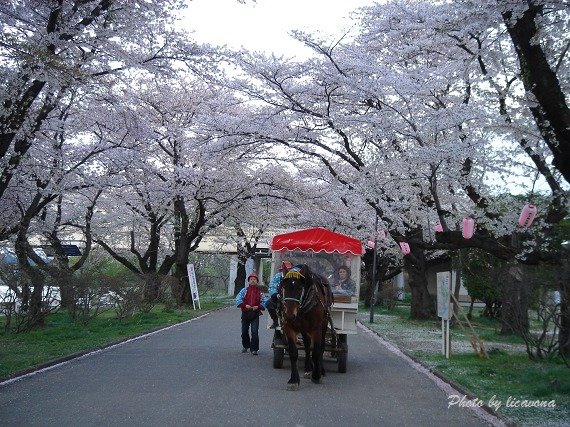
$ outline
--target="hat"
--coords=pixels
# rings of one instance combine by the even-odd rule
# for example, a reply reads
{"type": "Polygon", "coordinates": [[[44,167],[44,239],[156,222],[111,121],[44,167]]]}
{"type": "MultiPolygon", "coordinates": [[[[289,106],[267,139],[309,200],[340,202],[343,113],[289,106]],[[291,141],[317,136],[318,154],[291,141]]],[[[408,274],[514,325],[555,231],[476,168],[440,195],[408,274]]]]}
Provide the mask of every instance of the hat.
{"type": "Polygon", "coordinates": [[[293,264],[289,261],[283,261],[279,270],[282,271],[286,271],[292,268],[293,266],[293,264]]]}
{"type": "Polygon", "coordinates": [[[248,275],[247,280],[249,283],[250,278],[254,277],[259,283],[259,278],[257,274],[254,272],[253,272],[248,275]]]}

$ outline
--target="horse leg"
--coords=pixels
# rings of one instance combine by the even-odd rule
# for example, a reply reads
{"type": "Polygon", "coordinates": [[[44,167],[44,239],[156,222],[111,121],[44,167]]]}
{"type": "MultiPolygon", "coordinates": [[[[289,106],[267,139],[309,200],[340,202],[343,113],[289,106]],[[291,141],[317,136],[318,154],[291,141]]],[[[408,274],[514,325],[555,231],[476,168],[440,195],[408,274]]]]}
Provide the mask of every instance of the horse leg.
{"type": "Polygon", "coordinates": [[[289,329],[286,327],[284,331],[287,337],[288,345],[288,350],[290,359],[291,369],[291,376],[288,382],[287,386],[287,390],[295,391],[299,389],[300,379],[297,365],[298,357],[298,351],[296,341],[296,332],[289,329]]]}
{"type": "Polygon", "coordinates": [[[320,356],[321,372],[322,376],[326,376],[324,365],[323,358],[324,360],[324,353],[326,345],[326,333],[328,329],[328,324],[326,320],[325,322],[322,330],[321,341],[321,349],[320,356]]]}
{"type": "Polygon", "coordinates": [[[323,357],[323,340],[322,333],[320,334],[318,333],[322,331],[315,331],[315,334],[313,336],[313,351],[312,355],[313,365],[311,380],[314,383],[321,383],[321,380],[323,365],[322,361],[323,357]]]}
{"type": "Polygon", "coordinates": [[[303,344],[304,344],[305,355],[304,378],[310,378],[312,373],[313,367],[313,365],[311,355],[311,338],[306,333],[302,333],[303,344]]]}

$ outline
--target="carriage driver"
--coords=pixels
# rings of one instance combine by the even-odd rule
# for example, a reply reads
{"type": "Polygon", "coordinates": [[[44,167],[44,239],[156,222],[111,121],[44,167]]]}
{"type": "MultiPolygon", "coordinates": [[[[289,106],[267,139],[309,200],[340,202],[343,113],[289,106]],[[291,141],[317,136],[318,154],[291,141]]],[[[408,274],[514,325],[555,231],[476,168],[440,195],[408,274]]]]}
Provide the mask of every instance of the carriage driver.
{"type": "Polygon", "coordinates": [[[278,322],[277,309],[279,303],[278,300],[279,288],[283,278],[287,271],[293,267],[292,263],[288,261],[283,261],[279,270],[279,272],[274,275],[269,284],[269,290],[270,298],[266,306],[269,314],[273,322],[270,328],[274,329],[278,326],[278,322]]]}

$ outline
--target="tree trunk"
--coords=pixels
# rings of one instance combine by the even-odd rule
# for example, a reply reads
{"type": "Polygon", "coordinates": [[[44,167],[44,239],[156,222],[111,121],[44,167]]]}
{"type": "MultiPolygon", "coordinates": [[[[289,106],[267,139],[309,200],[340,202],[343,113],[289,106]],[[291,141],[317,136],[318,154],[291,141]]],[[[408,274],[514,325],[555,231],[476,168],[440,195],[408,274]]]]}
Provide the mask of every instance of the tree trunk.
{"type": "Polygon", "coordinates": [[[541,2],[529,2],[529,6],[523,14],[513,19],[513,12],[509,10],[503,11],[503,19],[513,43],[519,62],[522,82],[526,90],[533,93],[536,104],[529,108],[544,140],[549,147],[553,156],[552,164],[561,172],[567,182],[570,182],[570,110],[567,105],[565,96],[557,76],[553,70],[542,47],[535,39],[538,32],[535,19],[541,19],[544,7],[541,2]]]}
{"type": "Polygon", "coordinates": [[[362,261],[364,264],[364,273],[365,271],[364,279],[366,282],[364,298],[364,306],[369,309],[371,305],[371,300],[373,293],[376,289],[375,283],[374,285],[372,282],[373,273],[372,275],[373,263],[373,250],[366,248],[364,255],[362,257],[362,261]]]}
{"type": "Polygon", "coordinates": [[[191,293],[189,287],[189,283],[187,269],[187,265],[185,264],[176,263],[174,273],[175,279],[173,282],[174,286],[172,290],[176,301],[179,306],[188,305],[192,303],[192,298],[191,293]]]}
{"type": "Polygon", "coordinates": [[[145,302],[151,303],[159,300],[161,296],[161,278],[159,274],[152,272],[150,272],[144,275],[144,282],[145,284],[143,297],[145,302]]]}
{"type": "Polygon", "coordinates": [[[240,290],[244,288],[245,284],[246,276],[246,269],[245,265],[248,258],[248,254],[242,249],[238,246],[238,260],[236,276],[234,283],[234,297],[238,294],[240,290]]]}
{"type": "Polygon", "coordinates": [[[22,303],[22,308],[28,312],[27,329],[44,325],[44,315],[42,311],[42,302],[44,282],[44,277],[38,268],[31,265],[28,257],[28,253],[31,249],[27,239],[27,234],[31,220],[31,216],[25,215],[21,222],[15,243],[15,252],[17,257],[19,270],[20,270],[23,284],[23,293],[24,299],[22,303]],[[31,293],[29,292],[31,287],[31,293]]]}
{"type": "Polygon", "coordinates": [[[471,298],[469,309],[467,316],[470,320],[472,319],[472,315],[474,306],[474,298],[471,298]]]}
{"type": "MultiPolygon", "coordinates": [[[[22,273],[22,280],[26,282],[23,286],[23,292],[24,298],[22,302],[22,307],[27,313],[29,317],[27,322],[26,329],[30,329],[37,326],[44,326],[44,318],[45,314],[43,310],[42,304],[44,284],[44,276],[38,269],[30,265],[24,249],[23,256],[18,253],[19,268],[22,273]]],[[[17,253],[21,250],[17,241],[16,246],[17,253]]]]}
{"type": "Polygon", "coordinates": [[[58,281],[59,288],[60,294],[60,303],[61,307],[65,309],[71,310],[73,309],[77,299],[75,289],[73,285],[71,273],[65,270],[61,270],[61,277],[58,281]]]}
{"type": "Polygon", "coordinates": [[[531,285],[524,280],[524,276],[523,265],[516,263],[510,263],[504,276],[504,283],[502,289],[502,303],[501,318],[502,326],[500,334],[515,334],[521,336],[528,331],[529,327],[528,308],[531,289],[531,285]]]}
{"type": "MultiPolygon", "coordinates": [[[[453,288],[453,294],[455,298],[453,302],[453,312],[459,314],[459,299],[461,283],[461,279],[463,264],[462,253],[460,249],[457,257],[452,261],[453,270],[455,270],[455,282],[453,288]]],[[[450,321],[452,326],[456,324],[457,320],[454,316],[451,316],[450,321]]],[[[473,300],[470,306],[470,311],[467,318],[471,318],[471,313],[473,306],[473,300]]]]}
{"type": "Polygon", "coordinates": [[[404,267],[408,273],[408,282],[412,293],[411,304],[411,318],[418,320],[431,319],[435,317],[436,311],[435,301],[428,291],[428,286],[427,277],[425,269],[425,254],[423,249],[419,248],[411,246],[412,251],[411,256],[404,256],[404,267]]]}
{"type": "Polygon", "coordinates": [[[175,233],[175,255],[174,275],[175,277],[173,293],[177,303],[180,306],[192,303],[192,299],[189,284],[187,266],[189,259],[190,247],[191,239],[189,235],[190,228],[189,219],[184,200],[182,196],[176,196],[174,200],[174,210],[175,222],[178,229],[175,233]]]}
{"type": "Polygon", "coordinates": [[[175,247],[175,255],[176,261],[174,267],[175,285],[175,289],[173,293],[174,296],[178,305],[187,305],[192,303],[192,296],[189,287],[189,283],[187,265],[189,261],[189,240],[187,234],[183,234],[176,240],[175,247]]]}
{"type": "Polygon", "coordinates": [[[43,300],[44,280],[43,276],[39,271],[35,271],[32,278],[33,289],[31,295],[30,305],[29,308],[30,318],[28,326],[31,328],[38,326],[41,327],[45,326],[45,316],[47,313],[43,306],[43,300]]]}

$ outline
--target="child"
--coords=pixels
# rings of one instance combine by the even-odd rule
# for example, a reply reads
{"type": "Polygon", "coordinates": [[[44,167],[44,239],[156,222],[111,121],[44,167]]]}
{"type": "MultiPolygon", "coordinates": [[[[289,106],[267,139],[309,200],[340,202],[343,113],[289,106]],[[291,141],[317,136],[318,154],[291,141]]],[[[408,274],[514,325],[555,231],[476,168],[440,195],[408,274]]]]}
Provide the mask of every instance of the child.
{"type": "Polygon", "coordinates": [[[252,355],[257,355],[259,348],[259,337],[258,333],[259,327],[259,317],[264,309],[267,301],[259,285],[259,279],[256,273],[252,272],[248,277],[248,286],[242,289],[238,294],[236,298],[236,306],[240,308],[242,312],[241,317],[241,323],[242,329],[241,333],[242,345],[242,353],[246,353],[249,349],[252,355]],[[251,339],[248,333],[251,326],[251,339]]]}

